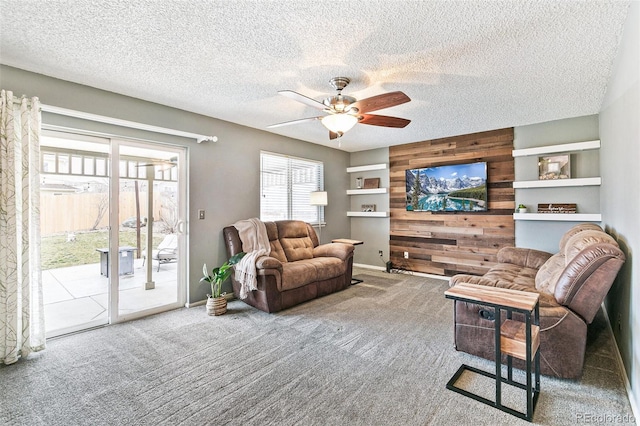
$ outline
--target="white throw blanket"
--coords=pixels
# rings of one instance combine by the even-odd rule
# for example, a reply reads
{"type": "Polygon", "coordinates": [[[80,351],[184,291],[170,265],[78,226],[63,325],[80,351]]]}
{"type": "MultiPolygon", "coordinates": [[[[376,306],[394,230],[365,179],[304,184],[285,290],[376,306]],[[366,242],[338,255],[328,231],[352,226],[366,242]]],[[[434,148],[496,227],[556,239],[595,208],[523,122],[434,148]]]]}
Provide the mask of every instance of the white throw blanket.
{"type": "Polygon", "coordinates": [[[270,254],[270,244],[264,223],[257,218],[250,218],[252,219],[242,220],[232,224],[238,231],[240,239],[242,243],[242,249],[246,254],[235,267],[235,278],[241,284],[240,295],[240,299],[245,299],[249,292],[257,289],[257,281],[256,262],[259,257],[270,254]]]}

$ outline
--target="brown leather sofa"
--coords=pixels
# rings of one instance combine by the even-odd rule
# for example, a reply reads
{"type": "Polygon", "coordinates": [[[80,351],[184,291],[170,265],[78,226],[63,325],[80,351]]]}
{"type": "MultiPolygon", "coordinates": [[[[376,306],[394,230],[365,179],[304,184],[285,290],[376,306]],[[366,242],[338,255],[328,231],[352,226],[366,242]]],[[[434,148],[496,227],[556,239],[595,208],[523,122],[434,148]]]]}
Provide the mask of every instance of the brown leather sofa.
{"type": "MultiPolygon", "coordinates": [[[[510,247],[501,249],[498,254],[498,264],[490,269],[484,276],[456,275],[450,281],[451,287],[462,282],[540,293],[540,339],[541,373],[545,375],[566,378],[579,378],[582,372],[586,341],[587,325],[591,323],[625,260],[625,256],[614,239],[595,224],[580,224],[572,228],[563,235],[559,245],[560,252],[554,255],[536,250],[510,247]]],[[[493,309],[475,304],[456,301],[455,314],[455,349],[491,360],[495,360],[493,309]]],[[[514,358],[514,367],[523,368],[522,363],[514,358]]]]}
{"type": "MultiPolygon", "coordinates": [[[[251,291],[246,299],[240,300],[265,312],[276,312],[315,298],[345,289],[351,284],[354,246],[348,244],[334,243],[319,245],[318,238],[312,226],[302,221],[284,220],[286,221],[264,222],[271,247],[271,255],[258,258],[256,263],[257,275],[257,290],[251,291]]],[[[229,226],[222,229],[229,258],[242,250],[242,243],[235,227],[229,226]]],[[[240,294],[240,284],[232,274],[232,283],[235,295],[240,294]]]]}

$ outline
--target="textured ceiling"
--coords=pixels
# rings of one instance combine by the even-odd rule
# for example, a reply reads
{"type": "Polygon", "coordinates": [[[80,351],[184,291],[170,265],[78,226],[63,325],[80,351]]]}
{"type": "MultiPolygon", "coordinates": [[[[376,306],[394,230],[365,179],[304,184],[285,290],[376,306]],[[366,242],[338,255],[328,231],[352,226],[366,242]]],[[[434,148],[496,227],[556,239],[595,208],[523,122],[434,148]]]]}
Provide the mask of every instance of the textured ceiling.
{"type": "Polygon", "coordinates": [[[0,0],[0,63],[311,142],[353,151],[597,113],[600,109],[630,1],[321,1],[186,1],[154,0],[122,1],[70,0],[65,1],[0,0]],[[269,124],[319,115],[319,111],[277,94],[277,90],[290,89],[320,101],[334,91],[328,82],[334,76],[347,76],[353,81],[343,92],[358,99],[396,90],[404,91],[413,101],[375,113],[411,119],[411,123],[402,130],[358,124],[341,139],[330,141],[327,130],[317,121],[267,130],[269,124]]]}

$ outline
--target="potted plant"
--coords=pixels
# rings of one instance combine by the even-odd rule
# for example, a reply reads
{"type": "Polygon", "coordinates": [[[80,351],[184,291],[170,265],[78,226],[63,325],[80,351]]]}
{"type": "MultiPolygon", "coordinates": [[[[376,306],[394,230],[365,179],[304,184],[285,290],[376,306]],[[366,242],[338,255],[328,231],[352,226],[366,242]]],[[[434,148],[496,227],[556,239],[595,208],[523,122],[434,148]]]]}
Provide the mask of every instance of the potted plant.
{"type": "Polygon", "coordinates": [[[520,204],[519,203],[518,208],[519,213],[525,213],[527,212],[527,208],[524,204],[520,204]]]}
{"type": "Polygon", "coordinates": [[[233,270],[233,265],[237,264],[246,253],[240,252],[233,256],[221,266],[213,268],[210,275],[205,263],[203,267],[203,276],[200,281],[201,283],[207,281],[211,286],[211,294],[207,294],[207,313],[210,315],[221,315],[227,312],[227,300],[221,292],[222,285],[229,277],[233,270]]]}

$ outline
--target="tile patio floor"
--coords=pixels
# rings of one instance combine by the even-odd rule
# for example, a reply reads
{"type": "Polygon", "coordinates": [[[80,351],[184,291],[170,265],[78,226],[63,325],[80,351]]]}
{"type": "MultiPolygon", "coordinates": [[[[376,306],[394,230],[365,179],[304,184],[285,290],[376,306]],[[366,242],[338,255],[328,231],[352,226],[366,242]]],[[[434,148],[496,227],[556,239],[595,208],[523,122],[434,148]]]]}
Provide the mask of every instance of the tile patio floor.
{"type": "MultiPolygon", "coordinates": [[[[49,337],[77,330],[84,324],[98,325],[107,323],[108,288],[108,278],[100,275],[100,263],[53,269],[43,270],[43,290],[45,310],[45,323],[47,335],[49,337]]],[[[177,302],[177,263],[163,263],[157,273],[157,263],[154,262],[152,279],[155,283],[155,289],[145,291],[146,267],[142,265],[143,259],[134,259],[134,274],[120,276],[119,306],[119,314],[123,315],[177,302]]]]}

